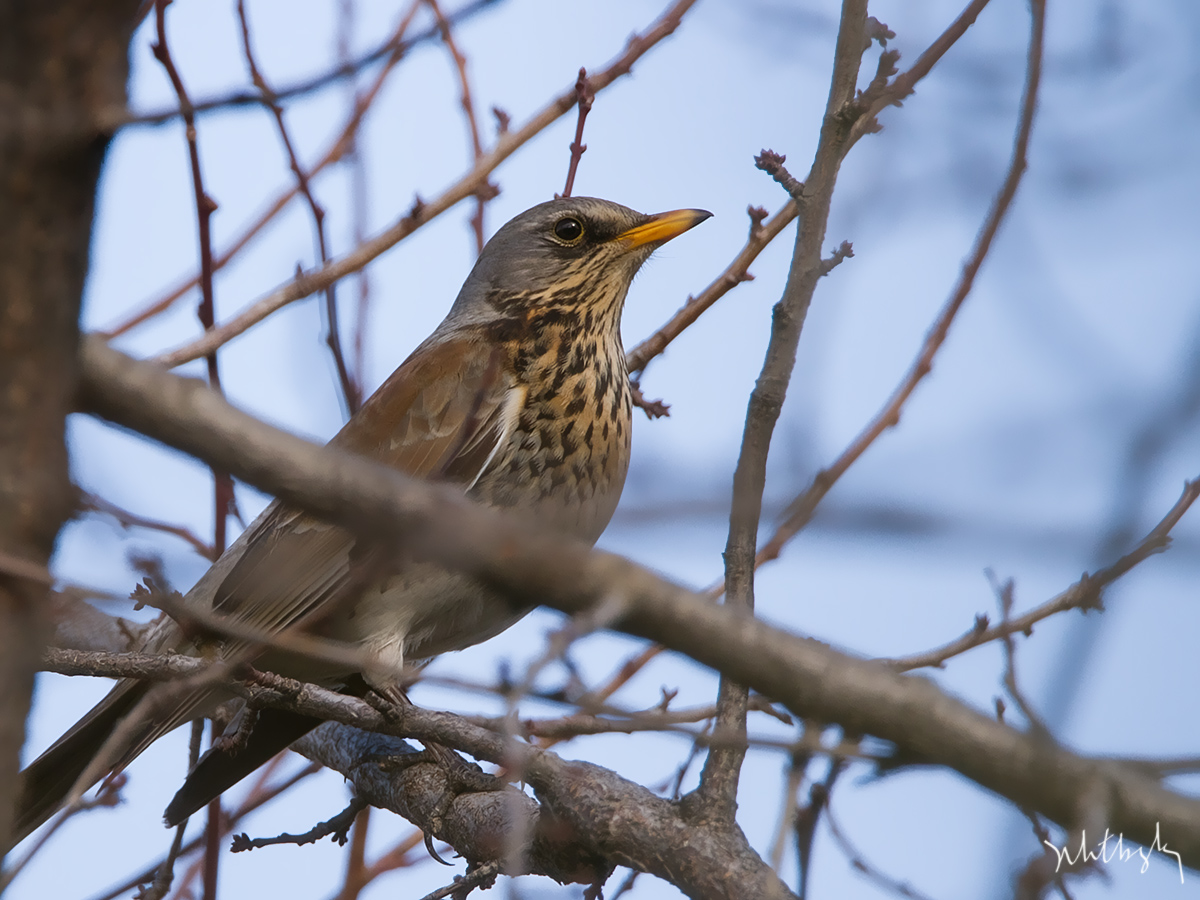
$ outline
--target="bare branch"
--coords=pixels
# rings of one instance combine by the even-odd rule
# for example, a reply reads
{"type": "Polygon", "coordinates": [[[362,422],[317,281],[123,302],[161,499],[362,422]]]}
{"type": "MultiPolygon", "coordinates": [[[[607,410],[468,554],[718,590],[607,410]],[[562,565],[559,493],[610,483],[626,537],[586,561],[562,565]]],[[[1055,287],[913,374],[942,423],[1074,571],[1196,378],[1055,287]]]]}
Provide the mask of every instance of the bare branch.
{"type": "MultiPolygon", "coordinates": [[[[299,98],[360,74],[365,69],[381,60],[387,61],[402,56],[415,47],[438,39],[440,35],[439,27],[430,27],[404,41],[401,34],[394,34],[374,49],[351,61],[344,62],[327,72],[280,89],[276,94],[277,100],[286,101],[299,98]]],[[[236,93],[197,101],[192,106],[197,115],[223,111],[261,104],[264,98],[256,91],[236,93]]],[[[130,114],[122,108],[111,116],[111,126],[115,128],[126,126],[157,126],[180,116],[180,110],[176,107],[154,111],[130,114]]],[[[462,24],[479,13],[497,4],[501,0],[473,0],[450,14],[447,18],[451,24],[462,24]]]]}
{"type": "MultiPolygon", "coordinates": [[[[1009,168],[953,291],[939,313],[911,367],[884,406],[834,462],[815,476],[810,486],[788,505],[783,522],[757,554],[756,566],[777,558],[784,545],[807,525],[819,504],[834,484],[883,432],[899,423],[902,408],[917,386],[931,370],[934,357],[944,342],[952,322],[970,293],[976,276],[988,254],[995,236],[1014,198],[1026,167],[1026,154],[1038,97],[1043,46],[1043,6],[1035,3],[1028,55],[1027,73],[1019,121],[1009,168]]],[[[949,34],[962,33],[949,31],[934,45],[940,47],[949,34]]],[[[945,51],[944,46],[929,63],[929,67],[945,51]]],[[[932,52],[932,48],[920,59],[925,60],[932,52]]]]}
{"type": "Polygon", "coordinates": [[[885,891],[910,900],[929,900],[928,896],[909,885],[887,875],[869,862],[846,836],[833,816],[831,811],[826,812],[826,821],[833,837],[854,868],[885,891]]]}
{"type": "Polygon", "coordinates": [[[329,820],[319,823],[307,832],[299,835],[283,834],[269,838],[251,838],[245,833],[235,835],[230,849],[232,853],[246,852],[264,847],[285,844],[303,845],[316,842],[328,836],[340,845],[344,845],[348,839],[349,831],[359,812],[366,808],[367,802],[356,796],[344,810],[329,820]]]}
{"type": "MultiPolygon", "coordinates": [[[[229,812],[224,824],[226,833],[240,823],[243,818],[288,790],[304,779],[321,770],[319,764],[312,763],[283,781],[266,789],[261,784],[252,789],[241,806],[229,812]]],[[[96,896],[92,900],[113,900],[151,879],[163,862],[159,861],[148,866],[104,894],[96,896]]],[[[206,839],[206,834],[201,834],[184,845],[179,853],[180,857],[185,857],[198,850],[206,839]]],[[[259,772],[264,777],[271,764],[259,772]]],[[[185,876],[182,884],[187,884],[190,878],[185,876]]]]}
{"type": "Polygon", "coordinates": [[[201,556],[211,561],[217,556],[212,545],[204,541],[188,528],[159,520],[142,516],[124,509],[95,494],[84,492],[80,498],[80,509],[111,516],[124,528],[140,527],[172,535],[185,541],[201,556]]]}
{"type": "MultiPolygon", "coordinates": [[[[194,342],[157,358],[158,364],[171,368],[203,356],[237,336],[282,307],[313,293],[357,270],[462,200],[486,188],[489,175],[510,155],[575,105],[574,86],[555,98],[520,128],[501,135],[493,149],[482,157],[468,174],[432,200],[424,201],[384,231],[349,253],[312,272],[300,273],[293,281],[254,303],[233,319],[194,342]]],[[[684,14],[694,5],[695,0],[676,0],[644,34],[634,36],[619,57],[589,80],[597,93],[628,72],[639,58],[676,30],[684,14]]]]}
{"type": "MultiPolygon", "coordinates": [[[[413,556],[472,573],[518,605],[541,603],[575,614],[620,591],[627,612],[613,625],[620,630],[666,644],[781,703],[798,716],[839,723],[851,733],[875,735],[906,750],[906,758],[951,767],[981,785],[1064,824],[1075,820],[1079,798],[1100,784],[1113,796],[1113,826],[1133,840],[1152,841],[1157,828],[1189,865],[1200,865],[1200,801],[1176,795],[1138,772],[1109,760],[1088,759],[1036,740],[962,704],[928,680],[899,675],[883,664],[853,658],[713,603],[621,558],[551,535],[528,533],[528,525],[474,505],[453,489],[413,481],[394,471],[330,448],[320,448],[241,414],[199,383],[169,375],[154,365],[129,359],[93,337],[83,340],[79,364],[84,408],[233,471],[236,476],[322,518],[363,534],[400,543],[413,556]]],[[[428,738],[454,745],[430,731],[428,738]]],[[[588,805],[576,807],[586,820],[588,805]]]]}
{"type": "Polygon", "coordinates": [[[792,199],[799,203],[804,202],[804,184],[796,179],[785,167],[786,156],[764,148],[755,158],[756,168],[766,172],[789,193],[792,199]]]}
{"type": "Polygon", "coordinates": [[[759,227],[752,227],[747,243],[723,272],[700,293],[694,297],[689,296],[683,307],[664,326],[630,350],[626,356],[627,369],[632,373],[644,371],[649,362],[664,352],[667,346],[731,289],[753,277],[748,272],[749,267],[765,247],[774,240],[797,215],[798,208],[794,201],[789,201],[768,220],[762,224],[762,216],[757,220],[759,227]]]}
{"type": "MultiPolygon", "coordinates": [[[[354,106],[345,124],[322,156],[309,172],[310,179],[341,158],[350,148],[363,118],[373,103],[401,56],[398,52],[392,54],[367,90],[356,96],[354,106]]],[[[225,250],[213,258],[214,271],[219,271],[240,253],[299,193],[299,186],[293,186],[283,192],[259,214],[225,250]]],[[[164,312],[199,284],[199,275],[186,280],[165,294],[103,333],[110,338],[120,335],[164,312]]],[[[422,0],[414,0],[396,27],[392,40],[398,42],[406,31],[422,0]]]]}
{"type": "MultiPolygon", "coordinates": [[[[325,212],[313,195],[309,176],[300,163],[284,119],[284,114],[277,95],[272,89],[259,69],[253,52],[244,0],[238,0],[236,8],[240,24],[244,55],[254,84],[262,96],[263,103],[272,114],[299,191],[306,201],[313,219],[321,266],[329,263],[324,224],[325,212]]],[[[327,328],[326,343],[332,355],[341,389],[349,414],[353,415],[361,405],[362,389],[348,369],[341,345],[335,287],[332,283],[324,288],[327,328]]]]}
{"type": "MultiPolygon", "coordinates": [[[[437,0],[423,0],[434,14],[443,41],[454,62],[460,83],[460,102],[468,128],[472,152],[472,158],[476,163],[484,155],[478,122],[474,108],[467,69],[467,60],[454,39],[451,23],[443,14],[437,0]]],[[[485,231],[484,214],[487,201],[498,195],[498,189],[489,183],[475,195],[476,209],[471,221],[476,243],[476,252],[481,254],[485,241],[485,231]]]]}
{"type": "Polygon", "coordinates": [[[575,87],[578,114],[574,140],[570,146],[571,155],[564,189],[561,197],[571,197],[577,171],[581,158],[588,146],[582,142],[585,121],[594,103],[595,93],[588,80],[586,69],[581,67],[579,71],[575,87]]]}
{"type": "MultiPolygon", "coordinates": [[[[165,70],[177,96],[184,121],[198,225],[200,268],[199,282],[202,297],[197,314],[205,333],[211,333],[215,325],[211,216],[218,204],[205,191],[199,153],[194,109],[170,52],[166,34],[165,13],[169,0],[155,0],[156,41],[151,46],[153,54],[165,70]]],[[[219,554],[225,550],[227,533],[227,517],[234,498],[232,481],[227,473],[213,467],[214,493],[214,551],[219,554]]],[[[209,384],[217,391],[222,391],[215,345],[205,352],[209,384]]]]}
{"type": "Polygon", "coordinates": [[[1055,597],[1022,615],[1004,620],[998,625],[990,627],[987,617],[981,614],[972,628],[957,639],[937,648],[918,654],[885,661],[899,672],[925,667],[941,667],[946,661],[976,647],[1020,633],[1030,635],[1036,623],[1059,613],[1074,609],[1085,611],[1102,609],[1103,592],[1113,582],[1150,557],[1168,548],[1171,531],[1200,495],[1200,475],[1194,480],[1186,483],[1180,497],[1164,517],[1135,548],[1110,565],[1091,574],[1086,573],[1073,585],[1055,597]]]}
{"type": "MultiPolygon", "coordinates": [[[[832,83],[814,161],[800,196],[802,215],[783,296],[774,308],[771,335],[761,372],[749,400],[739,458],[734,475],[729,532],[725,552],[725,603],[742,612],[753,612],[755,556],[769,448],[795,363],[800,336],[823,266],[820,256],[839,166],[850,146],[847,141],[854,120],[842,114],[853,99],[866,28],[866,0],[844,0],[834,60],[832,83]]],[[[699,815],[733,818],[743,751],[713,749],[707,759],[695,797],[699,815]]],[[[715,733],[745,736],[747,700],[746,687],[722,677],[718,701],[719,711],[715,733]]]]}

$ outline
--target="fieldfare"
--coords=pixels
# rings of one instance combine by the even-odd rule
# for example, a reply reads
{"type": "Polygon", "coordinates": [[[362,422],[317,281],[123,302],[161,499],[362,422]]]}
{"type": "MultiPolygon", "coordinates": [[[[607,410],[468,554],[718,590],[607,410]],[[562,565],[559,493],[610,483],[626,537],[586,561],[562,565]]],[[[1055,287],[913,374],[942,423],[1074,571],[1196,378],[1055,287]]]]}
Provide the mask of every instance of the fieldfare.
{"type": "MultiPolygon", "coordinates": [[[[416,477],[454,483],[479,503],[537,518],[540,523],[594,543],[617,507],[629,463],[632,402],[620,332],[621,311],[633,277],[654,249],[709,217],[708,211],[686,209],[648,216],[609,201],[566,197],[540,204],[505,224],[485,246],[445,320],[383,384],[330,442],[416,477]]],[[[485,641],[524,615],[470,577],[426,563],[391,559],[377,547],[363,548],[351,533],[276,502],[270,505],[188,593],[184,605],[237,626],[199,650],[298,679],[345,689],[373,689],[391,702],[402,702],[404,665],[485,641]],[[353,645],[369,663],[354,671],[336,663],[258,646],[238,633],[278,634],[291,628],[353,645]]],[[[155,740],[190,719],[210,713],[226,696],[210,687],[195,689],[166,709],[139,710],[126,728],[116,731],[149,690],[146,681],[126,680],[23,772],[16,834],[21,838],[59,808],[104,743],[117,734],[94,781],[124,767],[155,740]]],[[[174,825],[318,723],[314,719],[263,711],[236,756],[200,764],[167,810],[167,822],[174,825]]],[[[146,651],[189,648],[178,627],[167,622],[146,651]]]]}

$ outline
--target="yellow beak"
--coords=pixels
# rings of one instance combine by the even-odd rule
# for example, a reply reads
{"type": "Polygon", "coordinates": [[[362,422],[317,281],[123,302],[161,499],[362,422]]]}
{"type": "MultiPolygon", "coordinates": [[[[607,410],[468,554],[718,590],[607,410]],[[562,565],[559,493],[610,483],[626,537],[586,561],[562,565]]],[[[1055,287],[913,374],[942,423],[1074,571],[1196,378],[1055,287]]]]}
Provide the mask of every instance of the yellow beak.
{"type": "Polygon", "coordinates": [[[619,234],[614,240],[623,242],[629,250],[651,243],[663,243],[680,235],[711,216],[710,212],[698,209],[682,209],[652,215],[648,221],[619,234]]]}

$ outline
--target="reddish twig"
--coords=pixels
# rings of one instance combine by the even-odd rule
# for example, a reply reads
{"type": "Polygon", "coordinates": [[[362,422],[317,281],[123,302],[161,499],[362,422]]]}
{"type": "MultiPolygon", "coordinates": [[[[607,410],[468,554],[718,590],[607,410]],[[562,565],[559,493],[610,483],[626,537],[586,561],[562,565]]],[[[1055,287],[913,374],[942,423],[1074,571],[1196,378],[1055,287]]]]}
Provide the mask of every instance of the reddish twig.
{"type": "Polygon", "coordinates": [[[863,95],[871,104],[868,114],[871,118],[887,105],[898,105],[913,92],[917,83],[927,75],[941,58],[965,33],[988,4],[990,0],[971,0],[960,15],[948,27],[918,58],[914,65],[898,76],[888,85],[879,89],[877,96],[870,97],[863,95]]]}
{"type": "Polygon", "coordinates": [[[575,86],[576,101],[578,114],[574,140],[570,146],[571,155],[564,189],[561,196],[568,197],[572,196],[573,187],[579,163],[583,154],[587,150],[587,145],[582,143],[583,132],[586,119],[594,103],[595,93],[589,85],[586,69],[581,66],[575,86]]]}
{"type": "MultiPolygon", "coordinates": [[[[354,78],[371,65],[394,56],[397,52],[406,53],[414,47],[439,39],[439,29],[432,25],[399,44],[393,36],[354,60],[340,60],[339,65],[330,70],[277,90],[277,96],[280,101],[290,101],[323,89],[339,81],[354,78]]],[[[178,107],[133,114],[123,109],[115,115],[104,117],[103,124],[115,130],[127,126],[158,126],[180,116],[178,107]]],[[[261,104],[261,96],[256,92],[239,91],[227,95],[208,98],[194,102],[193,107],[197,114],[228,110],[261,104]]],[[[464,22],[490,7],[497,5],[502,0],[473,0],[449,14],[448,18],[453,26],[464,22]]],[[[147,9],[153,5],[152,1],[144,4],[147,9]]]]}
{"type": "MultiPolygon", "coordinates": [[[[1001,627],[1006,631],[1001,640],[1004,652],[1005,666],[1002,682],[1007,692],[1026,719],[1030,732],[1046,740],[1054,741],[1050,730],[1020,688],[1017,680],[1016,659],[1016,645],[1009,624],[1015,600],[1015,582],[1010,578],[1001,583],[992,569],[986,569],[985,573],[995,593],[1000,611],[1001,627]]],[[[997,698],[997,704],[1003,703],[1001,698],[997,698]]]]}
{"type": "Polygon", "coordinates": [[[988,616],[981,614],[977,616],[974,626],[960,637],[940,647],[919,654],[887,660],[888,664],[900,671],[929,667],[941,667],[948,660],[981,645],[1019,633],[1030,635],[1035,624],[1056,614],[1074,609],[1085,611],[1101,609],[1103,592],[1106,587],[1149,557],[1165,550],[1169,545],[1171,531],[1200,495],[1200,476],[1187,483],[1179,499],[1163,518],[1134,549],[1109,566],[1090,574],[1086,573],[1069,588],[1045,603],[1015,618],[1006,618],[998,625],[989,627],[988,616]]]}
{"type": "MultiPolygon", "coordinates": [[[[353,242],[356,246],[367,239],[368,189],[365,162],[355,134],[351,134],[343,157],[349,176],[349,203],[353,242]]],[[[356,273],[354,279],[357,290],[353,347],[354,371],[358,373],[361,385],[366,372],[366,336],[370,310],[371,284],[369,273],[364,269],[356,273]]],[[[351,41],[354,30],[355,0],[340,0],[339,8],[337,46],[339,62],[349,62],[351,41]]],[[[355,78],[346,85],[351,113],[362,103],[362,94],[355,78]]],[[[418,3],[413,3],[409,9],[415,13],[418,3]]]]}
{"type": "MultiPolygon", "coordinates": [[[[319,771],[323,768],[315,763],[310,763],[303,769],[279,784],[268,789],[264,787],[267,778],[274,770],[275,764],[271,761],[258,774],[258,780],[241,806],[229,815],[224,827],[227,832],[243,818],[271,800],[288,790],[301,780],[319,771]]],[[[102,895],[97,896],[92,900],[114,900],[151,878],[161,865],[161,861],[153,864],[102,895]]],[[[188,842],[181,850],[181,856],[188,856],[201,847],[204,839],[202,835],[188,842]]],[[[198,871],[194,873],[190,870],[180,880],[180,890],[184,889],[198,875],[198,871]]]]}
{"type": "MultiPolygon", "coordinates": [[[[454,62],[458,74],[460,86],[460,104],[466,120],[472,148],[474,164],[484,155],[478,123],[474,108],[467,69],[467,60],[454,39],[450,23],[441,10],[437,0],[425,0],[436,20],[442,39],[454,62]]],[[[473,232],[475,236],[477,253],[482,251],[485,240],[484,215],[486,203],[498,195],[498,190],[488,182],[475,195],[476,208],[471,220],[473,232]]]]}
{"type": "Polygon", "coordinates": [[[215,560],[217,555],[212,546],[204,541],[188,528],[154,519],[143,517],[122,508],[94,494],[84,492],[80,497],[80,507],[84,510],[99,513],[113,517],[124,528],[138,527],[145,528],[176,536],[191,545],[196,552],[210,561],[215,560]]]}
{"type": "Polygon", "coordinates": [[[411,851],[424,845],[424,834],[419,830],[415,830],[366,867],[363,877],[364,884],[368,884],[380,875],[399,868],[405,868],[412,865],[414,861],[414,857],[410,855],[411,851]]]}
{"type": "MultiPolygon", "coordinates": [[[[411,42],[404,42],[402,38],[420,5],[420,0],[414,0],[401,19],[389,43],[393,49],[386,63],[368,90],[362,93],[345,125],[321,158],[308,173],[311,178],[343,157],[352,143],[363,118],[376,98],[391,72],[411,42]]],[[[219,271],[241,252],[299,193],[298,185],[283,191],[221,254],[213,259],[213,271],[219,271]]],[[[199,284],[200,279],[197,275],[180,284],[159,299],[155,300],[104,333],[109,338],[118,336],[162,313],[199,284]]]]}
{"type": "MultiPolygon", "coordinates": [[[[94,797],[90,799],[84,799],[66,809],[54,818],[19,859],[13,860],[14,854],[10,854],[6,862],[6,867],[0,874],[0,892],[4,891],[21,873],[32,859],[43,849],[66,822],[80,814],[99,808],[114,808],[123,802],[121,792],[128,780],[126,773],[117,773],[102,781],[94,797]]],[[[143,882],[153,875],[152,871],[137,883],[143,882]]]]}
{"type": "MultiPolygon", "coordinates": [[[[261,94],[264,105],[271,111],[299,191],[307,202],[314,222],[314,228],[321,264],[325,265],[329,259],[324,225],[325,211],[315,198],[311,188],[310,178],[300,163],[284,119],[284,113],[276,95],[259,69],[253,52],[244,0],[238,0],[237,7],[244,53],[252,82],[261,94]]],[[[335,284],[331,283],[324,288],[327,325],[326,343],[332,355],[342,391],[350,416],[357,412],[361,402],[361,389],[347,367],[341,345],[335,289],[335,284]]]]}
{"type": "Polygon", "coordinates": [[[341,891],[337,894],[337,900],[357,900],[365,886],[369,883],[365,857],[371,810],[371,806],[366,806],[357,813],[350,836],[350,847],[347,854],[346,869],[341,891]]]}
{"type": "MultiPolygon", "coordinates": [[[[218,204],[205,192],[199,154],[194,110],[179,72],[171,56],[166,36],[165,13],[170,0],[155,0],[156,41],[152,44],[152,53],[166,71],[178,99],[185,127],[197,213],[200,262],[199,281],[202,299],[197,311],[198,317],[206,333],[215,327],[215,311],[213,277],[214,271],[211,238],[211,216],[218,204]]],[[[224,550],[227,542],[227,516],[234,499],[232,480],[229,475],[214,468],[214,551],[218,554],[224,550]]],[[[222,392],[215,347],[206,353],[208,382],[215,391],[222,392]]]]}
{"type": "MultiPolygon", "coordinates": [[[[573,88],[552,100],[519,129],[505,133],[472,170],[432,200],[415,204],[413,209],[378,235],[344,256],[313,272],[304,274],[251,305],[232,320],[196,341],[155,358],[159,364],[171,368],[200,357],[237,336],[282,307],[322,289],[324,285],[358,270],[438,216],[484,187],[491,172],[518,149],[575,105],[576,98],[573,88]]],[[[631,38],[620,56],[598,73],[589,77],[592,88],[598,91],[630,72],[634,63],[677,29],[684,15],[697,0],[676,0],[646,31],[631,38]]]]}
{"type": "Polygon", "coordinates": [[[815,476],[811,485],[788,505],[784,521],[756,555],[756,566],[777,558],[783,546],[810,521],[818,505],[833,485],[884,431],[898,424],[902,408],[917,386],[931,370],[934,357],[944,342],[951,324],[972,289],[975,277],[987,256],[999,227],[1010,207],[1026,167],[1026,154],[1035,111],[1040,80],[1043,39],[1043,17],[1040,4],[1035,4],[1029,50],[1027,74],[1019,124],[1014,141],[1013,154],[1006,176],[964,266],[956,287],[938,315],[911,367],[884,406],[834,462],[815,476]]]}

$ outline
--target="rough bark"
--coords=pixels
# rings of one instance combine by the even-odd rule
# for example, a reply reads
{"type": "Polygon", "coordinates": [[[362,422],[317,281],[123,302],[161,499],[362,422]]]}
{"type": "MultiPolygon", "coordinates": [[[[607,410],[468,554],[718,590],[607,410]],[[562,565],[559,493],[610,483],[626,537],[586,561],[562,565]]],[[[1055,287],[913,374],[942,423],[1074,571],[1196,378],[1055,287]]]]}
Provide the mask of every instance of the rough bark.
{"type": "Polygon", "coordinates": [[[35,670],[47,635],[45,567],[60,527],[74,506],[65,441],[65,419],[75,395],[79,305],[87,264],[95,187],[109,135],[104,130],[113,108],[124,104],[128,43],[135,22],[136,0],[32,2],[17,0],[0,4],[0,686],[0,846],[7,846],[19,759],[35,670]]]}

